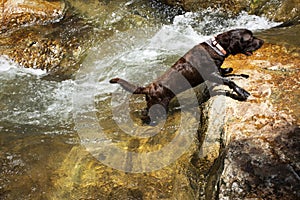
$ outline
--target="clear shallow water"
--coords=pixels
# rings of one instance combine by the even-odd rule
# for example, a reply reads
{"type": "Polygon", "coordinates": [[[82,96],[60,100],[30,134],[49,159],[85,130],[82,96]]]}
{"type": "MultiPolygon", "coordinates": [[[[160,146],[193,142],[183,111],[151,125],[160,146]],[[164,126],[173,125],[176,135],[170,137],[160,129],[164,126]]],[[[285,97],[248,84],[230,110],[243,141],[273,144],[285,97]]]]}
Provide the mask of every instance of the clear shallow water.
{"type": "MultiPolygon", "coordinates": [[[[247,28],[257,32],[279,25],[263,18],[242,13],[237,17],[224,19],[224,13],[214,13],[208,10],[197,13],[188,13],[175,17],[171,22],[158,22],[154,19],[149,19],[146,27],[134,26],[123,30],[119,22],[128,17],[128,10],[114,7],[105,18],[97,12],[83,12],[85,17],[92,23],[110,26],[113,33],[110,37],[97,43],[90,49],[86,58],[83,62],[81,68],[73,80],[59,81],[51,81],[44,79],[45,72],[21,68],[4,57],[0,57],[0,114],[1,164],[2,168],[0,182],[0,191],[4,194],[11,190],[17,191],[9,195],[15,197],[24,193],[29,199],[33,196],[42,198],[44,194],[53,189],[49,180],[54,170],[59,167],[64,158],[70,150],[71,146],[79,144],[79,138],[83,136],[78,134],[78,122],[84,122],[91,132],[96,118],[105,122],[106,117],[112,114],[99,111],[95,103],[105,107],[111,107],[110,97],[112,93],[122,92],[121,88],[108,83],[108,79],[118,76],[135,83],[143,85],[150,82],[161,74],[182,55],[190,48],[199,43],[218,33],[235,28],[247,28]],[[40,180],[35,189],[29,185],[36,180],[40,180]],[[19,182],[28,181],[28,187],[19,182]],[[38,177],[46,173],[42,180],[38,177]],[[42,187],[46,184],[49,188],[42,187]],[[48,163],[46,169],[44,163],[48,163]]],[[[114,140],[123,140],[124,136],[114,133],[114,140]]],[[[110,127],[109,120],[102,127],[110,127]]],[[[86,10],[81,5],[77,5],[79,9],[86,10]]],[[[122,116],[116,116],[116,120],[120,120],[122,116]]]]}

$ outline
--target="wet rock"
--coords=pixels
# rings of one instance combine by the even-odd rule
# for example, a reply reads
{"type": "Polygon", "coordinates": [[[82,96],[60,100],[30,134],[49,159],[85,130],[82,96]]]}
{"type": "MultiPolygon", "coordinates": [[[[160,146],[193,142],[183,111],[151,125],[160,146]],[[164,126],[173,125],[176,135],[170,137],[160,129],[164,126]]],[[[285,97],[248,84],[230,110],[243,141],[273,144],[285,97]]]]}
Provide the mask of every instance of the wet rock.
{"type": "Polygon", "coordinates": [[[25,0],[17,1],[5,0],[2,5],[2,14],[1,12],[2,22],[0,40],[0,54],[6,55],[21,66],[28,68],[34,68],[46,70],[51,73],[66,76],[68,76],[77,69],[76,65],[79,61],[83,52],[83,47],[79,45],[82,37],[76,38],[72,32],[71,26],[79,28],[76,31],[82,31],[83,23],[78,27],[80,20],[72,19],[73,25],[70,24],[70,13],[65,16],[67,11],[65,2],[60,0],[50,1],[29,1],[25,0]],[[60,24],[56,22],[64,21],[60,24]],[[68,30],[63,28],[71,28],[68,30]]]}
{"type": "Polygon", "coordinates": [[[13,28],[21,26],[26,26],[36,24],[45,24],[52,23],[59,20],[63,18],[66,8],[64,1],[60,0],[49,1],[45,0],[40,1],[40,0],[6,0],[2,1],[0,14],[1,22],[1,31],[7,30],[13,28]]]}
{"type": "MultiPolygon", "coordinates": [[[[125,9],[121,9],[119,4],[96,0],[81,2],[83,1],[66,1],[67,6],[61,1],[41,1],[45,3],[40,5],[33,2],[32,1],[5,1],[4,7],[7,11],[10,8],[18,14],[17,17],[25,15],[24,20],[14,20],[19,23],[13,23],[7,19],[3,27],[0,36],[0,55],[6,55],[22,67],[39,69],[43,69],[48,72],[47,78],[60,80],[71,77],[79,68],[86,55],[86,51],[91,47],[99,42],[103,41],[117,32],[130,30],[136,27],[146,27],[148,23],[149,19],[138,14],[131,13],[125,9]],[[91,14],[91,6],[95,8],[91,14]],[[61,10],[57,10],[60,5],[61,10]],[[6,7],[11,4],[11,7],[6,7]]],[[[135,5],[125,4],[125,8],[135,5]]],[[[14,15],[10,15],[12,19],[14,15]]]]}
{"type": "Polygon", "coordinates": [[[299,16],[300,6],[298,0],[285,0],[281,1],[271,0],[258,0],[252,1],[248,0],[244,1],[238,0],[224,0],[218,1],[208,0],[182,0],[178,1],[170,0],[163,0],[161,1],[170,5],[183,7],[187,11],[194,11],[202,9],[212,8],[216,9],[216,8],[224,10],[227,12],[231,11],[234,15],[244,10],[252,14],[261,15],[265,16],[272,20],[284,22],[288,22],[294,24],[299,24],[299,16]]]}
{"type": "Polygon", "coordinates": [[[85,41],[89,39],[89,35],[91,32],[91,27],[82,20],[74,17],[68,17],[58,23],[40,26],[34,26],[15,29],[0,35],[0,54],[6,55],[22,67],[38,69],[42,69],[49,72],[52,75],[58,75],[62,77],[70,77],[79,67],[79,61],[83,58],[85,50],[88,48],[90,43],[85,43],[85,41]]]}
{"type": "Polygon", "coordinates": [[[241,65],[244,67],[236,68],[236,72],[250,75],[249,80],[236,80],[237,83],[248,90],[252,95],[250,99],[246,102],[238,102],[228,98],[226,102],[225,138],[226,144],[225,150],[226,154],[224,161],[224,170],[220,178],[218,199],[244,199],[248,198],[271,199],[297,199],[300,195],[299,190],[300,186],[299,171],[299,156],[300,152],[298,147],[300,143],[299,118],[299,104],[297,99],[299,96],[299,80],[297,71],[299,66],[299,55],[292,56],[286,52],[289,51],[284,47],[272,44],[267,44],[250,59],[235,56],[235,60],[230,60],[224,65],[231,66],[237,66],[241,65]]]}
{"type": "Polygon", "coordinates": [[[184,10],[189,11],[196,11],[202,9],[212,8],[216,9],[219,8],[224,9],[228,11],[231,11],[236,14],[237,13],[238,13],[246,8],[249,2],[245,1],[237,0],[223,0],[219,1],[209,0],[181,0],[177,1],[171,0],[162,0],[163,2],[168,4],[169,5],[178,6],[183,7],[184,10]]]}
{"type": "Polygon", "coordinates": [[[300,22],[299,14],[300,10],[300,5],[298,0],[285,0],[281,1],[271,0],[257,0],[255,1],[251,1],[250,8],[250,13],[252,13],[258,15],[262,15],[267,17],[272,20],[284,22],[288,22],[289,24],[290,25],[295,24],[299,24],[300,22]]]}
{"type": "MultiPolygon", "coordinates": [[[[42,1],[41,5],[34,1],[22,1],[22,3],[14,1],[14,3],[7,1],[5,5],[9,3],[13,4],[12,10],[18,13],[17,17],[22,16],[26,16],[23,21],[17,20],[18,23],[13,24],[8,19],[6,24],[5,29],[10,31],[3,31],[0,37],[0,54],[6,55],[22,67],[40,69],[47,71],[51,77],[69,78],[78,70],[80,62],[84,57],[84,53],[92,44],[91,36],[94,32],[91,24],[80,18],[73,8],[67,9],[63,1],[42,1]]],[[[104,37],[110,34],[99,31],[99,34],[104,37]]],[[[12,19],[14,15],[10,15],[12,19]]]]}

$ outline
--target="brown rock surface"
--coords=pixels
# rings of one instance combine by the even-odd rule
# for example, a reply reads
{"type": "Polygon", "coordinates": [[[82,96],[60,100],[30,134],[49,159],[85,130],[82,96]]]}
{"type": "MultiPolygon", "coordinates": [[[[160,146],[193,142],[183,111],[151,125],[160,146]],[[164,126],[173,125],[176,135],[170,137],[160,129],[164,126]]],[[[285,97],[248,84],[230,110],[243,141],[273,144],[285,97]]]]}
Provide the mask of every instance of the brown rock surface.
{"type": "Polygon", "coordinates": [[[49,72],[50,78],[57,78],[61,79],[70,78],[79,68],[82,61],[86,55],[87,50],[98,42],[107,39],[116,32],[129,30],[134,26],[144,27],[147,22],[147,20],[137,15],[132,14],[129,12],[125,12],[120,8],[120,4],[95,0],[91,1],[66,1],[68,6],[61,0],[20,0],[16,1],[8,0],[2,1],[2,11],[0,17],[2,20],[2,25],[0,29],[0,55],[5,55],[23,67],[27,68],[42,69],[49,72]],[[91,5],[94,9],[91,13],[91,5]]]}
{"type": "Polygon", "coordinates": [[[300,15],[299,17],[300,9],[300,4],[298,0],[283,0],[279,1],[261,0],[254,0],[256,1],[251,1],[250,8],[249,12],[258,15],[262,15],[267,17],[272,20],[284,22],[291,22],[295,24],[299,24],[300,22],[300,15]]]}
{"type": "Polygon", "coordinates": [[[64,16],[65,10],[65,5],[64,1],[60,0],[49,1],[45,0],[3,0],[1,4],[0,19],[1,17],[1,31],[9,29],[13,27],[17,27],[23,25],[41,24],[45,24],[60,20],[64,16]]]}
{"type": "Polygon", "coordinates": [[[284,0],[280,1],[262,0],[252,0],[254,1],[246,0],[220,0],[218,1],[212,0],[162,0],[161,1],[169,5],[177,6],[181,7],[187,11],[194,11],[202,9],[213,8],[219,8],[225,10],[225,12],[232,12],[233,14],[237,14],[243,10],[250,13],[258,15],[262,15],[267,17],[270,19],[283,22],[290,21],[294,21],[292,22],[299,25],[299,19],[300,5],[298,0],[284,0]]]}
{"type": "Polygon", "coordinates": [[[50,74],[57,75],[68,78],[79,68],[78,64],[84,53],[89,43],[84,43],[91,30],[91,26],[84,24],[83,20],[72,18],[73,19],[68,18],[59,23],[43,26],[34,26],[17,29],[0,34],[0,54],[7,56],[22,67],[38,69],[42,69],[48,71],[50,74]]]}
{"type": "Polygon", "coordinates": [[[220,8],[228,10],[226,11],[231,11],[234,13],[239,13],[240,11],[245,9],[249,3],[248,1],[238,0],[222,0],[218,1],[212,0],[177,0],[179,1],[173,0],[163,0],[161,1],[170,5],[183,7],[186,11],[196,11],[200,9],[213,8],[220,8]]]}
{"type": "Polygon", "coordinates": [[[253,96],[246,102],[238,102],[228,98],[227,102],[225,130],[226,152],[224,167],[219,184],[219,199],[244,199],[248,198],[265,199],[298,199],[300,195],[300,180],[299,176],[300,166],[300,138],[299,97],[300,93],[299,74],[299,69],[300,57],[296,52],[293,56],[287,53],[287,49],[281,46],[266,44],[253,58],[247,59],[244,57],[236,57],[232,60],[228,61],[225,65],[230,66],[239,66],[236,72],[250,75],[249,81],[238,81],[238,83],[249,91],[253,96]]]}

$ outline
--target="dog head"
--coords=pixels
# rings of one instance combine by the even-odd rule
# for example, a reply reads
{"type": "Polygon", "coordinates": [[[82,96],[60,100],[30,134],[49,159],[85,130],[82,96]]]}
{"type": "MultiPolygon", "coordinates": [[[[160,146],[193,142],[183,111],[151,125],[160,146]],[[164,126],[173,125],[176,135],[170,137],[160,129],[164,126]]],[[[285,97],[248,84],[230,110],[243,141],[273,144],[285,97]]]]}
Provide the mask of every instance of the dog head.
{"type": "Polygon", "coordinates": [[[264,41],[253,36],[253,34],[250,30],[244,29],[236,29],[224,33],[217,36],[217,40],[220,44],[227,52],[228,54],[235,55],[241,53],[246,55],[249,56],[253,54],[253,52],[260,48],[263,45],[264,41]]]}

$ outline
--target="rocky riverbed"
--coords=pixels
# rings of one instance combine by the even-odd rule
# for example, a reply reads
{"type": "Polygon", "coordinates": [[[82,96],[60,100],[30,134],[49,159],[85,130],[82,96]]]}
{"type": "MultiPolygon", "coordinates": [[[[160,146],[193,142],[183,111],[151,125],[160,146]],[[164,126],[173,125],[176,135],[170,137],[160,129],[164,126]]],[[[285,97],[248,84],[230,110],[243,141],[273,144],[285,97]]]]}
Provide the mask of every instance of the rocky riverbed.
{"type": "MultiPolygon", "coordinates": [[[[224,8],[236,9],[230,17],[210,9],[182,15],[190,4],[195,8],[201,1],[163,1],[177,6],[171,7],[146,1],[101,1],[95,0],[83,1],[14,1],[4,0],[2,4],[2,22],[0,40],[0,54],[7,56],[1,61],[0,118],[0,167],[0,199],[192,199],[300,199],[300,155],[299,76],[300,47],[298,18],[295,14],[299,9],[293,0],[282,1],[275,13],[270,12],[278,5],[278,1],[269,1],[265,7],[266,1],[252,1],[251,5],[244,1],[220,1],[224,8]],[[119,90],[115,91],[108,83],[109,78],[118,74],[143,83],[151,80],[163,72],[183,53],[201,39],[227,27],[246,26],[255,29],[256,34],[265,40],[265,45],[252,56],[248,57],[242,55],[232,56],[224,63],[223,67],[233,67],[236,74],[249,74],[249,79],[233,77],[236,83],[250,92],[251,96],[245,103],[224,95],[223,89],[231,92],[227,87],[219,86],[211,91],[204,85],[182,94],[172,102],[172,108],[166,121],[155,127],[142,125],[139,111],[145,107],[144,97],[139,95],[130,96],[129,104],[120,104],[126,94],[119,90]],[[257,23],[270,23],[264,18],[256,18],[245,13],[239,14],[242,8],[250,13],[263,14],[272,19],[286,23],[280,28],[257,28],[257,23]],[[23,67],[47,70],[49,74],[37,75],[24,71],[23,67]],[[133,76],[137,71],[144,76],[133,76]],[[197,106],[192,100],[197,97],[197,106]]],[[[206,1],[205,5],[209,6],[211,1],[206,1]]]]}

